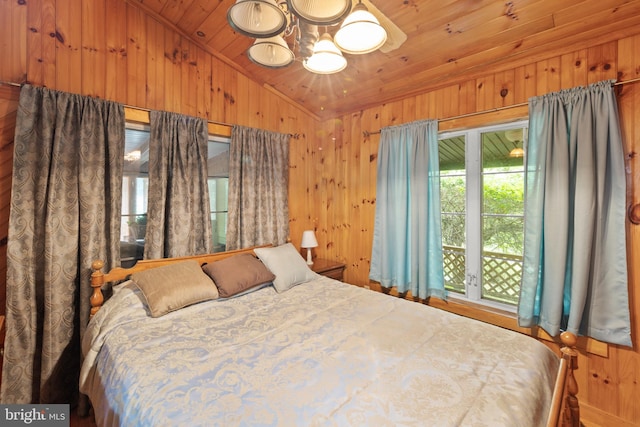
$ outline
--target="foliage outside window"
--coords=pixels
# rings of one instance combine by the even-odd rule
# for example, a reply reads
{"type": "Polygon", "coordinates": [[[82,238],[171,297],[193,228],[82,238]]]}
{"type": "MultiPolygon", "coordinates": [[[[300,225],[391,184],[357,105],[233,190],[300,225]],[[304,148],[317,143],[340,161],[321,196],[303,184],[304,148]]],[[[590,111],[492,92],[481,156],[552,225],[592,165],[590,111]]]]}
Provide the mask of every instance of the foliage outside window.
{"type": "Polygon", "coordinates": [[[524,223],[524,161],[523,152],[527,121],[504,125],[441,133],[439,141],[443,244],[445,287],[452,295],[484,304],[514,311],[518,300],[522,270],[524,223]]]}

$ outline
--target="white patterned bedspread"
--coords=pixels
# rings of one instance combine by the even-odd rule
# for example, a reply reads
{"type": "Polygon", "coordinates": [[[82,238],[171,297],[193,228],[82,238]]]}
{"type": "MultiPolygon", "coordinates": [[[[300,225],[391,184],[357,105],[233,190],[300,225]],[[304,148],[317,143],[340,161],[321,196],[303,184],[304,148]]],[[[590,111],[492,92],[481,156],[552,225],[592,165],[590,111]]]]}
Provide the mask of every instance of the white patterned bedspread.
{"type": "Polygon", "coordinates": [[[98,426],[459,426],[522,427],[544,425],[559,359],[546,346],[529,337],[416,303],[320,277],[278,295],[271,286],[227,301],[212,301],[194,305],[156,319],[149,317],[136,286],[128,282],[121,287],[90,322],[83,344],[85,359],[81,375],[81,391],[90,396],[98,426]]]}

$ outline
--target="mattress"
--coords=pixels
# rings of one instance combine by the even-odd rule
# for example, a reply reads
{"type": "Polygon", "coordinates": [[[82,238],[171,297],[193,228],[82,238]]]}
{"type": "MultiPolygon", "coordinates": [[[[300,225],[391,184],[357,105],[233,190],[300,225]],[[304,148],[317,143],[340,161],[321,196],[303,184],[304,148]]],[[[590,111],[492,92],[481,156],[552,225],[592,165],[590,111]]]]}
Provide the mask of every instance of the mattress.
{"type": "Polygon", "coordinates": [[[133,282],[122,283],[89,324],[83,340],[84,361],[80,381],[81,391],[90,397],[98,426],[503,426],[544,426],[550,404],[559,358],[543,344],[527,336],[417,303],[321,277],[278,294],[272,285],[235,298],[202,302],[156,318],[150,317],[142,295],[133,282]]]}

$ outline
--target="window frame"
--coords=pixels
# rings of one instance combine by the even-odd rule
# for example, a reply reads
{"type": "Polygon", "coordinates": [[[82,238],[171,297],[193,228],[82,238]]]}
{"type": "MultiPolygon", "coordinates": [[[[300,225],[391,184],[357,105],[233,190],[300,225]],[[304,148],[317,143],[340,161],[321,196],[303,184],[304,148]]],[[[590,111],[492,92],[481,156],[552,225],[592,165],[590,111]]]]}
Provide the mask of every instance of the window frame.
{"type": "MultiPolygon", "coordinates": [[[[469,303],[479,307],[515,315],[517,311],[517,304],[513,305],[483,298],[483,242],[482,238],[483,218],[483,184],[482,135],[486,133],[517,128],[523,128],[528,129],[529,123],[528,117],[502,123],[472,126],[462,129],[439,131],[438,136],[438,141],[456,137],[464,136],[465,158],[465,254],[465,295],[452,291],[447,293],[449,299],[465,304],[469,303]]],[[[526,162],[526,131],[523,137],[523,148],[525,152],[523,159],[523,175],[526,162]]]]}

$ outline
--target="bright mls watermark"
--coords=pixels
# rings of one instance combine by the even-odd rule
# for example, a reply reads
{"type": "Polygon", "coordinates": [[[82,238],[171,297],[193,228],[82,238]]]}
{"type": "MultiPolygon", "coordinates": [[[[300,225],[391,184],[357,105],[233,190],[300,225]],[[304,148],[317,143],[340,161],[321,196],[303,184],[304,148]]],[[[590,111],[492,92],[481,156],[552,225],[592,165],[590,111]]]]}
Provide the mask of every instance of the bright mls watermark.
{"type": "Polygon", "coordinates": [[[69,404],[29,404],[25,405],[13,404],[0,404],[0,426],[28,426],[51,427],[69,427],[70,423],[70,408],[69,404]]]}

